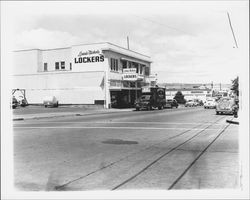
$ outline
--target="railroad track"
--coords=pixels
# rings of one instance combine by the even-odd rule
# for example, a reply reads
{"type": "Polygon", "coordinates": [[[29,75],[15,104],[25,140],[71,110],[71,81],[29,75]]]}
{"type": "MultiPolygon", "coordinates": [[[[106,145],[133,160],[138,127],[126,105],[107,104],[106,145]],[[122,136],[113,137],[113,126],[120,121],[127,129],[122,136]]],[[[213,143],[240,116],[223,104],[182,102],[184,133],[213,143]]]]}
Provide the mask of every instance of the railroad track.
{"type": "MultiPolygon", "coordinates": [[[[92,171],[89,173],[60,185],[55,186],[54,189],[60,191],[67,190],[67,186],[69,186],[73,183],[75,183],[79,181],[83,181],[84,179],[104,170],[112,167],[133,156],[138,155],[141,153],[156,147],[161,144],[163,144],[168,141],[179,137],[184,135],[189,132],[203,125],[204,124],[200,124],[198,125],[193,127],[179,133],[179,134],[169,137],[164,140],[160,141],[162,142],[155,143],[139,151],[130,154],[117,160],[92,171]]],[[[198,136],[207,129],[220,121],[226,117],[223,116],[218,117],[215,121],[208,123],[207,122],[207,126],[203,128],[196,133],[186,139],[182,142],[176,145],[156,158],[141,169],[136,173],[120,183],[113,187],[112,188],[111,190],[116,190],[120,188],[128,183],[143,173],[159,161],[165,157],[172,152],[178,150],[180,147],[189,142],[198,136]]],[[[228,124],[228,125],[224,127],[216,137],[206,146],[186,169],[177,178],[168,189],[171,190],[181,179],[192,166],[219,137],[226,129],[230,124],[228,124]]]]}

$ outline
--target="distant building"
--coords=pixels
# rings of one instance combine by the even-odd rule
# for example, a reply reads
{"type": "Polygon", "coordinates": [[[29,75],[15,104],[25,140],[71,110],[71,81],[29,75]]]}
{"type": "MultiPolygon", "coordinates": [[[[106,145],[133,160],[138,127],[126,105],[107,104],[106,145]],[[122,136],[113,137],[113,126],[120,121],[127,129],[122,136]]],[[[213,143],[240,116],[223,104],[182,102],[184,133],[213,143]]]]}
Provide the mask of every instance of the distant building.
{"type": "Polygon", "coordinates": [[[229,84],[202,84],[196,83],[198,84],[184,83],[163,83],[158,85],[162,86],[160,87],[165,87],[166,89],[166,97],[170,99],[174,98],[175,94],[179,91],[181,91],[184,96],[185,99],[188,100],[198,99],[204,101],[205,101],[207,97],[213,97],[222,96],[226,96],[230,94],[230,89],[231,85],[229,84]]]}
{"type": "Polygon", "coordinates": [[[178,91],[179,91],[183,94],[185,99],[187,100],[191,100],[198,99],[204,101],[205,101],[207,97],[211,95],[211,90],[207,88],[202,89],[200,88],[185,88],[177,89],[171,88],[173,89],[166,89],[166,98],[169,99],[173,99],[178,91]]]}

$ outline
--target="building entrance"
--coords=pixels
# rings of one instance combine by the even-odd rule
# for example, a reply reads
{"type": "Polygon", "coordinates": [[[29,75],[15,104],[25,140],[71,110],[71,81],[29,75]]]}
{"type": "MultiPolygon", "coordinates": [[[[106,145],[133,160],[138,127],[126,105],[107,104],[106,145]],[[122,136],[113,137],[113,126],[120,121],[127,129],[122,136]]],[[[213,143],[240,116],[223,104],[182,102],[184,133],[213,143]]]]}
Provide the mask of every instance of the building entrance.
{"type": "Polygon", "coordinates": [[[134,104],[136,99],[141,96],[141,90],[123,90],[119,91],[112,91],[110,92],[111,96],[111,107],[114,108],[130,108],[134,107],[134,104]]]}

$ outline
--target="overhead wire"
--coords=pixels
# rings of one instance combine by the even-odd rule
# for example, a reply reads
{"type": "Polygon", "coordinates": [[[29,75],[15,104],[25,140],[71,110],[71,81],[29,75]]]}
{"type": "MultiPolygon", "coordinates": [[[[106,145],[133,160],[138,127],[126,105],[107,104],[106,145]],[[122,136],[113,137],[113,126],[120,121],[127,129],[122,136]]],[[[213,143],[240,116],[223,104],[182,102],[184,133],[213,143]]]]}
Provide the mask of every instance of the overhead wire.
{"type": "Polygon", "coordinates": [[[161,23],[158,22],[151,19],[150,19],[136,15],[133,15],[136,17],[142,19],[146,21],[148,21],[152,23],[160,25],[169,29],[170,29],[180,32],[190,35],[194,35],[194,34],[184,31],[168,25],[161,23]]]}

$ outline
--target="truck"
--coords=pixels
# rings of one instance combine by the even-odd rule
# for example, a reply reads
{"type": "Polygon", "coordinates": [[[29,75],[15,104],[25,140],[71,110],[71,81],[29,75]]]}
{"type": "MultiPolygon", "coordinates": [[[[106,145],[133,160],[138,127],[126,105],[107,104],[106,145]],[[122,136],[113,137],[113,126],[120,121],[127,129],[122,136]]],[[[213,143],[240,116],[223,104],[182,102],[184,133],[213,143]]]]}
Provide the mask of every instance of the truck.
{"type": "Polygon", "coordinates": [[[143,87],[142,89],[142,93],[141,97],[136,100],[135,103],[135,107],[137,111],[141,110],[142,109],[153,110],[151,109],[157,108],[160,110],[166,107],[166,99],[165,88],[159,87],[143,87]]]}

